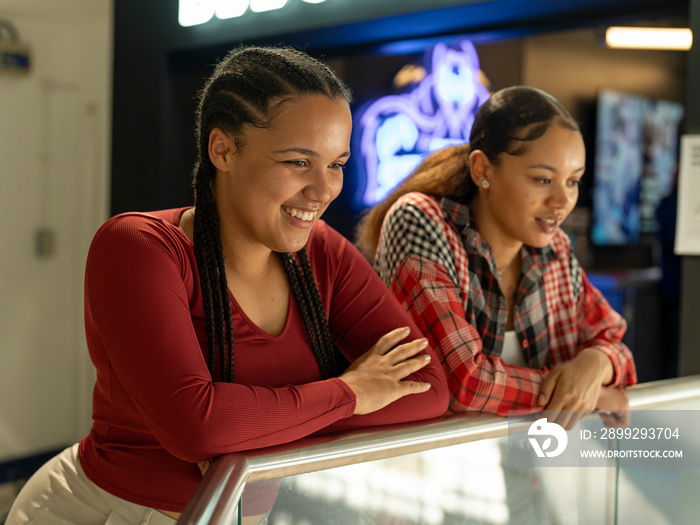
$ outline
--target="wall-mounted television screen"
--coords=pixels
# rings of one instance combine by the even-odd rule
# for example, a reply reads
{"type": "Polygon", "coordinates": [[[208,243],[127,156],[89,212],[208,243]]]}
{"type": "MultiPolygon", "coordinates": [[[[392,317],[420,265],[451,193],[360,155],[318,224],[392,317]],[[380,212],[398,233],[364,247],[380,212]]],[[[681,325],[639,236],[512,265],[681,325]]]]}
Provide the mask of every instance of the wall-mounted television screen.
{"type": "Polygon", "coordinates": [[[651,98],[612,90],[601,90],[598,96],[597,103],[591,238],[594,245],[630,245],[639,243],[643,235],[657,233],[656,209],[659,201],[673,192],[676,178],[680,127],[684,112],[683,104],[675,102],[651,98]]]}

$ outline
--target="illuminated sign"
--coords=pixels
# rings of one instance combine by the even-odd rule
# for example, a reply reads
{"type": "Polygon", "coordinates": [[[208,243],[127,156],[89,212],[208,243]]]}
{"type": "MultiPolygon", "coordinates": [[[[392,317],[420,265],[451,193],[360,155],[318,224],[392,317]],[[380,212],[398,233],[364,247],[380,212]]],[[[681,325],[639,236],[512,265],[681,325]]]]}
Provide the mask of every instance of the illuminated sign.
{"type": "Polygon", "coordinates": [[[464,40],[454,47],[439,43],[428,52],[425,67],[426,74],[406,93],[379,98],[360,108],[354,115],[355,129],[355,145],[359,145],[360,165],[358,169],[360,179],[365,181],[364,188],[360,188],[355,204],[364,207],[373,205],[380,201],[414,169],[427,153],[455,143],[467,142],[477,110],[489,96],[489,91],[480,81],[480,67],[476,49],[470,41],[464,40]]]}
{"type": "MultiPolygon", "coordinates": [[[[242,16],[249,10],[252,12],[262,12],[276,10],[283,8],[291,1],[289,0],[179,0],[179,24],[184,27],[192,26],[206,23],[215,16],[220,19],[228,19],[242,16]]],[[[327,0],[299,0],[306,3],[315,4],[322,3],[327,0]]],[[[298,0],[291,0],[293,2],[298,0]]]]}

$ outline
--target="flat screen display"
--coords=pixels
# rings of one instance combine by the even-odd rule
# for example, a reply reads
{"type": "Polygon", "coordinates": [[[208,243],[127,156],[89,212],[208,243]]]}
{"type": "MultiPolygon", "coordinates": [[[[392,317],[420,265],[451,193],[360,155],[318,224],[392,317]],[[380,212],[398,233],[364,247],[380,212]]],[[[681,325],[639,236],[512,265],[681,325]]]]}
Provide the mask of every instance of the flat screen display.
{"type": "Polygon", "coordinates": [[[630,245],[639,243],[643,235],[657,233],[656,209],[660,200],[672,193],[676,178],[680,127],[684,112],[683,104],[675,102],[651,98],[612,90],[602,90],[598,96],[597,104],[591,239],[594,245],[630,245]]]}

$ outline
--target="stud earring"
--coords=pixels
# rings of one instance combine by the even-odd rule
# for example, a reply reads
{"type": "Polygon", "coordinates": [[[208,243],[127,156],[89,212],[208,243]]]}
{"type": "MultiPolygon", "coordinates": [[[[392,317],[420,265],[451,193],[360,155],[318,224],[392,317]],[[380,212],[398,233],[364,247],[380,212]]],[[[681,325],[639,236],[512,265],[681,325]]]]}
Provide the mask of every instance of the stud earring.
{"type": "Polygon", "coordinates": [[[485,180],[481,180],[480,183],[483,188],[488,188],[490,185],[489,181],[484,179],[485,180]]]}

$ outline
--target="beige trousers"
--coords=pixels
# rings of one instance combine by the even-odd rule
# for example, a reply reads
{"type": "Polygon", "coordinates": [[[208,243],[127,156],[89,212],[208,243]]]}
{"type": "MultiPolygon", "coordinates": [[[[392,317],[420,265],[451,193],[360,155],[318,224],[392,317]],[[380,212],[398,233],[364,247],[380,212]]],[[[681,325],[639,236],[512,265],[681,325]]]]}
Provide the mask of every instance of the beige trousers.
{"type": "Polygon", "coordinates": [[[99,487],[87,478],[81,467],[78,457],[78,443],[50,460],[37,471],[27,482],[14,502],[5,525],[77,525],[174,525],[176,521],[157,510],[132,503],[112,495],[99,487]]]}

